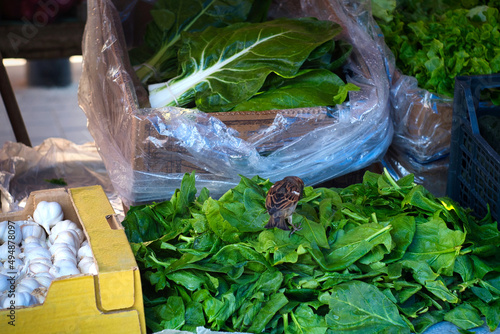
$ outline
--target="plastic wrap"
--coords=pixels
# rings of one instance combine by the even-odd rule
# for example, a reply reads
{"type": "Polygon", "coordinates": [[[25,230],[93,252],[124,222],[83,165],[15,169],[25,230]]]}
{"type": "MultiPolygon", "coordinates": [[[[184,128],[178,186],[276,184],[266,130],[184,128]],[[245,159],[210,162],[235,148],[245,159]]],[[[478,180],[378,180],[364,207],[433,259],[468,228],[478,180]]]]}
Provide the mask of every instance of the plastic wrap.
{"type": "Polygon", "coordinates": [[[123,215],[123,206],[118,196],[114,190],[103,163],[93,143],[78,145],[61,138],[49,138],[36,147],[30,147],[20,143],[6,142],[0,151],[0,188],[1,208],[2,212],[18,211],[23,208],[27,199],[31,192],[39,190],[64,187],[70,188],[97,185],[101,185],[106,193],[117,215],[123,215]],[[66,185],[49,182],[55,180],[65,181],[66,185]]]}
{"type": "MultiPolygon", "coordinates": [[[[83,70],[79,88],[79,102],[88,119],[88,128],[96,143],[114,186],[126,205],[168,199],[179,185],[185,171],[195,168],[198,188],[207,187],[215,198],[237,184],[240,174],[249,177],[256,175],[275,181],[287,175],[296,175],[304,179],[306,185],[314,185],[365,167],[381,159],[392,140],[393,130],[388,107],[390,80],[394,65],[385,49],[370,13],[369,1],[280,1],[271,12],[277,16],[312,16],[335,21],[343,27],[342,39],[352,44],[355,49],[345,68],[349,81],[361,87],[360,92],[350,92],[349,101],[335,108],[309,108],[292,112],[278,112],[272,122],[244,136],[233,128],[232,123],[224,122],[213,115],[180,108],[149,109],[145,89],[139,84],[129,63],[119,14],[111,2],[106,0],[92,0],[87,2],[89,10],[83,45],[83,70]],[[172,168],[176,164],[182,165],[183,169],[172,168]]],[[[256,118],[269,114],[254,113],[256,118]]]]}
{"type": "Polygon", "coordinates": [[[436,95],[418,87],[417,81],[414,77],[402,75],[397,71],[390,92],[390,100],[392,108],[392,118],[394,122],[394,136],[393,141],[384,159],[384,164],[397,179],[411,173],[415,175],[416,182],[425,186],[436,196],[444,196],[446,192],[446,185],[451,139],[451,128],[453,107],[451,98],[436,95]]]}

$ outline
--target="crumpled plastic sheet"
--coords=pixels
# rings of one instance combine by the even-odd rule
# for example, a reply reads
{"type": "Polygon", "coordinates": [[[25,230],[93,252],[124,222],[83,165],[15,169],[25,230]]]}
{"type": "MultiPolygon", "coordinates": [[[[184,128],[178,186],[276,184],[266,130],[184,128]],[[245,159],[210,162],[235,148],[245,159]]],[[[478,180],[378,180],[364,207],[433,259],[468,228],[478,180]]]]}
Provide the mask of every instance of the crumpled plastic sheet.
{"type": "Polygon", "coordinates": [[[401,75],[391,87],[391,102],[393,109],[393,118],[395,126],[395,132],[392,145],[398,148],[418,163],[423,164],[438,160],[448,155],[450,150],[450,135],[452,119],[452,98],[438,96],[418,87],[418,81],[413,77],[401,75]]]}
{"type": "Polygon", "coordinates": [[[1,212],[19,211],[24,207],[31,192],[41,190],[64,187],[71,188],[97,185],[101,185],[118,217],[123,216],[123,206],[118,195],[114,190],[106,170],[94,144],[90,143],[79,145],[62,138],[48,138],[38,146],[30,147],[21,143],[11,142],[6,142],[0,150],[0,188],[1,212]],[[68,184],[64,186],[47,182],[54,179],[62,179],[68,184]]]}
{"type": "Polygon", "coordinates": [[[451,138],[451,130],[453,102],[451,98],[436,95],[418,87],[416,78],[402,74],[396,70],[390,93],[391,113],[394,124],[394,134],[393,141],[382,161],[383,165],[387,168],[391,175],[397,179],[409,174],[414,174],[416,183],[422,185],[436,196],[445,196],[446,192],[451,138]]]}
{"type": "Polygon", "coordinates": [[[394,122],[394,137],[391,146],[383,160],[383,164],[396,179],[409,174],[414,174],[416,182],[425,186],[436,196],[444,196],[446,191],[448,164],[450,151],[453,102],[452,98],[437,95],[419,87],[416,78],[402,74],[396,69],[390,92],[391,115],[394,122]]]}
{"type": "Polygon", "coordinates": [[[381,159],[392,141],[393,129],[388,104],[390,83],[394,65],[391,55],[387,53],[370,12],[369,1],[325,0],[277,1],[272,12],[277,16],[312,16],[335,21],[343,27],[342,39],[353,44],[354,50],[345,70],[348,74],[348,81],[361,87],[360,92],[350,92],[349,101],[334,109],[301,117],[278,115],[273,124],[244,140],[222,122],[209,114],[175,108],[153,110],[148,107],[146,90],[139,83],[129,63],[124,36],[117,11],[109,0],[89,0],[87,21],[83,44],[83,70],[79,88],[79,102],[88,119],[88,128],[96,143],[114,187],[126,205],[130,205],[168,199],[180,185],[183,173],[167,173],[158,169],[139,168],[137,161],[148,165],[155,155],[179,157],[203,169],[206,173],[196,173],[197,188],[208,187],[213,197],[219,196],[238,183],[241,175],[251,177],[257,174],[274,182],[288,175],[296,175],[304,179],[306,185],[314,185],[368,166],[381,159]],[[159,132],[154,135],[144,136],[137,127],[146,119],[159,132]],[[310,132],[295,137],[288,135],[302,126],[314,124],[310,132]],[[288,140],[275,148],[274,144],[284,133],[288,140]],[[154,145],[155,152],[137,149],[147,144],[154,145]]]}

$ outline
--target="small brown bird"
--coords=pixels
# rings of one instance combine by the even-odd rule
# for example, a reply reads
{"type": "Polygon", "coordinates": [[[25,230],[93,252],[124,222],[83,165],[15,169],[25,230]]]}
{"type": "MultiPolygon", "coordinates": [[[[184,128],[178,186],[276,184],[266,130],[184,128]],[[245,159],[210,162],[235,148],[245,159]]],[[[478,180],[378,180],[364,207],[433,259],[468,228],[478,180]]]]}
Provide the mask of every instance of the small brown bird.
{"type": "Polygon", "coordinates": [[[287,224],[286,220],[288,220],[288,224],[293,228],[290,236],[296,231],[300,231],[302,227],[293,225],[292,220],[292,215],[302,194],[304,188],[304,184],[303,180],[295,176],[287,176],[282,180],[275,183],[269,190],[266,199],[266,208],[270,216],[270,220],[265,226],[265,228],[272,228],[277,227],[283,230],[290,230],[287,224]]]}

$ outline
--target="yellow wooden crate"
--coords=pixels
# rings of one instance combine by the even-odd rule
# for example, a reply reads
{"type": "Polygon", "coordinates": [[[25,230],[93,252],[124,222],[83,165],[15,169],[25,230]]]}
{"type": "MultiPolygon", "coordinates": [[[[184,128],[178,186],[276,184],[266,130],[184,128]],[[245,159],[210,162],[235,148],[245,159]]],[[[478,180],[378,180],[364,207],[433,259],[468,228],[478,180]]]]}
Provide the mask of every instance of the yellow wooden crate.
{"type": "Polygon", "coordinates": [[[139,270],[123,229],[112,217],[114,212],[104,192],[100,186],[77,188],[44,190],[31,193],[24,210],[0,215],[0,221],[9,220],[23,220],[32,215],[37,204],[41,201],[55,201],[62,205],[65,218],[81,225],[93,251],[98,270],[98,275],[82,274],[53,280],[43,304],[18,308],[14,310],[4,309],[0,310],[0,333],[146,333],[146,328],[139,270]]]}

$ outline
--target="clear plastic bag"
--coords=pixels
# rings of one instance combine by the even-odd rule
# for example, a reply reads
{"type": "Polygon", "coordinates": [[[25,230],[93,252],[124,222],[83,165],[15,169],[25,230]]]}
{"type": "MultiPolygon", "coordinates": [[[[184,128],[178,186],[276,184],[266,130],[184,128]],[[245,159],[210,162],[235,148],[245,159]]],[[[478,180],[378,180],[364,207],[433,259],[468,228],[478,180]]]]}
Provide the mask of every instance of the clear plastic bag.
{"type": "Polygon", "coordinates": [[[394,137],[391,146],[383,160],[386,168],[397,178],[414,173],[416,182],[425,186],[436,196],[444,196],[446,192],[448,164],[450,151],[452,114],[453,110],[453,99],[433,94],[426,90],[418,87],[417,81],[414,77],[402,75],[397,71],[391,88],[390,101],[392,108],[391,114],[394,122],[394,137]]]}
{"type": "Polygon", "coordinates": [[[31,192],[41,190],[64,187],[70,188],[97,185],[101,185],[117,214],[123,214],[123,206],[118,196],[114,190],[103,163],[93,143],[78,145],[61,138],[48,138],[38,146],[30,147],[21,143],[7,142],[0,150],[0,186],[1,212],[17,211],[23,208],[27,199],[31,192]],[[55,182],[55,180],[62,181],[67,185],[55,182]]]}
{"type": "Polygon", "coordinates": [[[210,114],[175,107],[161,109],[139,108],[148,105],[146,91],[138,82],[129,62],[119,13],[109,0],[90,0],[88,4],[88,16],[83,45],[83,71],[79,89],[79,102],[88,119],[88,128],[94,139],[116,190],[127,205],[163,200],[169,198],[178,187],[185,171],[197,170],[197,188],[207,187],[215,198],[237,184],[240,174],[249,177],[256,175],[275,181],[289,175],[296,175],[304,179],[306,185],[314,185],[365,167],[381,159],[392,140],[393,130],[389,112],[389,88],[394,65],[391,57],[387,54],[370,12],[369,1],[278,1],[272,12],[276,16],[312,16],[335,21],[343,27],[342,39],[352,44],[354,51],[345,68],[349,81],[361,87],[360,91],[350,93],[349,102],[333,108],[308,108],[291,112],[277,112],[273,121],[243,137],[229,122],[224,122],[210,114]]]}

